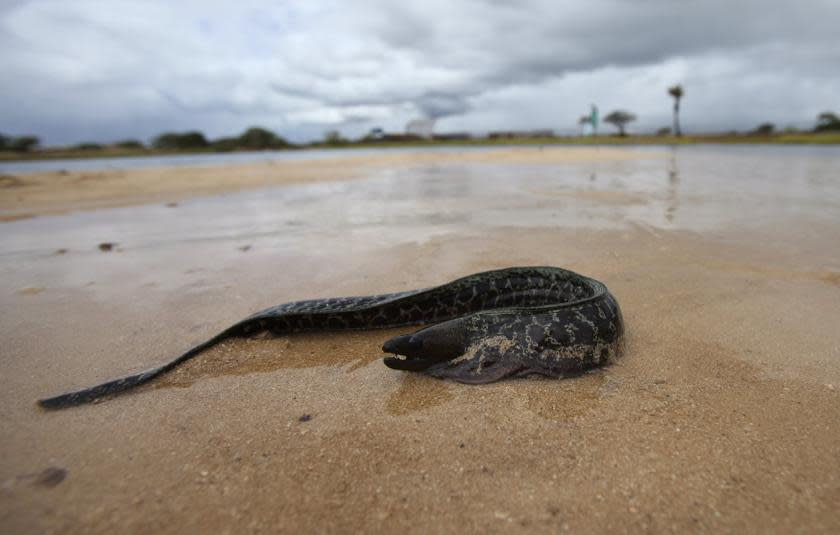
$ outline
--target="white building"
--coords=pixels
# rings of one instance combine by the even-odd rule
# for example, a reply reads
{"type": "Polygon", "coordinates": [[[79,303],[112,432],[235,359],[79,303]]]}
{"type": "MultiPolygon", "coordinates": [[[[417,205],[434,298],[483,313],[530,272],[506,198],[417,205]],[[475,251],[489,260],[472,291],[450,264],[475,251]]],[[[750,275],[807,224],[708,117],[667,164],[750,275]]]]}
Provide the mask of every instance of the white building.
{"type": "Polygon", "coordinates": [[[410,135],[414,135],[425,138],[431,138],[433,134],[435,119],[415,119],[408,122],[406,126],[406,134],[410,135]]]}

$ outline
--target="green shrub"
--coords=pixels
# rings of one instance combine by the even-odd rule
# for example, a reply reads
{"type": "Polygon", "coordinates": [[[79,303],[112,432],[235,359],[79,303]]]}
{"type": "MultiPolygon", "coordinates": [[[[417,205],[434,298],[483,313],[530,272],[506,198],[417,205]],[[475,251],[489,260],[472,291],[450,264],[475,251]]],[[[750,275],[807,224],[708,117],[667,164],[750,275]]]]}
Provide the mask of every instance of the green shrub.
{"type": "Polygon", "coordinates": [[[103,145],[93,142],[83,142],[72,147],[73,149],[85,151],[90,150],[101,150],[105,147],[103,145]]]}
{"type": "Polygon", "coordinates": [[[213,141],[211,145],[214,150],[221,152],[225,152],[237,150],[240,147],[239,138],[228,137],[224,137],[213,141]]]}
{"type": "Polygon", "coordinates": [[[202,133],[197,131],[190,131],[183,133],[164,133],[156,137],[153,141],[153,146],[158,149],[177,150],[185,149],[204,148],[210,145],[202,133]]]}
{"type": "Polygon", "coordinates": [[[122,149],[144,149],[145,145],[141,142],[137,140],[129,139],[127,140],[119,141],[113,144],[114,147],[122,149]]]}
{"type": "Polygon", "coordinates": [[[767,122],[769,123],[763,123],[758,126],[753,132],[753,134],[760,135],[768,136],[772,134],[775,130],[775,124],[767,122]]]}
{"type": "Polygon", "coordinates": [[[239,147],[249,149],[258,149],[281,148],[289,146],[287,141],[268,130],[260,127],[251,127],[238,137],[239,147]]]}
{"type": "Polygon", "coordinates": [[[340,132],[336,130],[332,130],[325,133],[324,138],[324,144],[331,146],[338,146],[347,144],[347,140],[341,136],[340,132]]]}
{"type": "Polygon", "coordinates": [[[824,112],[820,114],[819,113],[817,125],[814,131],[817,132],[840,131],[840,118],[832,112],[824,112]]]}
{"type": "Polygon", "coordinates": [[[6,142],[7,150],[18,152],[29,152],[37,148],[39,144],[39,138],[34,136],[22,136],[18,137],[10,138],[6,142]]]}

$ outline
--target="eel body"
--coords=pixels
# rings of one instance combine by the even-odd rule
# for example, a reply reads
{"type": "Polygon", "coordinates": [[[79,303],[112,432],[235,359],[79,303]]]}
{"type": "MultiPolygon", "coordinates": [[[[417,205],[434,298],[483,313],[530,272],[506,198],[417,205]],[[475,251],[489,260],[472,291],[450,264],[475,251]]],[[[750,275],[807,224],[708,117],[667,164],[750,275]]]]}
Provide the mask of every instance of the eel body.
{"type": "Polygon", "coordinates": [[[37,404],[46,409],[58,409],[88,403],[103,397],[122,393],[162,375],[224,339],[260,335],[266,332],[276,336],[307,332],[373,329],[422,324],[429,325],[411,334],[397,336],[385,342],[383,351],[394,355],[384,359],[385,365],[393,369],[420,372],[436,377],[474,384],[488,383],[512,376],[535,374],[551,377],[574,375],[616,359],[621,354],[624,328],[619,305],[603,283],[567,270],[554,267],[514,267],[475,274],[432,288],[380,295],[296,301],[272,307],[251,315],[164,365],[89,388],[39,400],[37,404]]]}

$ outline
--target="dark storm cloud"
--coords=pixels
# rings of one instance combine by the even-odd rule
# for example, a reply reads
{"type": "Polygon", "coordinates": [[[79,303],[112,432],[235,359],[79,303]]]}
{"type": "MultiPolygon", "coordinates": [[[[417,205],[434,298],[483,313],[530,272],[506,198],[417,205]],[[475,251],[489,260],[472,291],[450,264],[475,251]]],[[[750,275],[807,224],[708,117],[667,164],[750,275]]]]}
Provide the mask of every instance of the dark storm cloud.
{"type": "Polygon", "coordinates": [[[34,132],[56,142],[152,135],[168,128],[200,128],[212,135],[227,135],[252,124],[263,124],[297,140],[318,135],[325,129],[344,125],[354,134],[376,125],[399,131],[408,120],[422,116],[441,119],[438,125],[477,130],[538,127],[572,127],[590,101],[636,111],[641,129],[668,123],[667,85],[680,82],[686,86],[685,115],[687,129],[745,128],[762,119],[803,125],[824,108],[839,108],[835,95],[840,91],[840,56],[834,35],[840,2],[718,1],[437,1],[295,2],[283,3],[243,0],[235,3],[201,1],[159,2],[32,0],[0,3],[0,68],[4,74],[0,107],[0,132],[34,132]]]}
{"type": "Polygon", "coordinates": [[[715,54],[738,53],[764,44],[784,44],[793,53],[804,48],[807,52],[838,49],[835,43],[836,21],[840,19],[840,3],[818,2],[813,3],[750,1],[596,1],[589,2],[520,2],[508,4],[497,2],[470,2],[459,4],[461,12],[442,6],[434,26],[416,11],[382,6],[388,16],[377,29],[387,44],[412,50],[424,64],[436,64],[464,70],[489,88],[497,84],[529,83],[575,71],[591,70],[608,66],[630,66],[655,63],[671,58],[715,54]]]}
{"type": "Polygon", "coordinates": [[[461,95],[440,93],[441,92],[429,92],[415,100],[416,107],[427,117],[437,119],[452,115],[459,115],[469,111],[469,105],[465,96],[461,95]]]}

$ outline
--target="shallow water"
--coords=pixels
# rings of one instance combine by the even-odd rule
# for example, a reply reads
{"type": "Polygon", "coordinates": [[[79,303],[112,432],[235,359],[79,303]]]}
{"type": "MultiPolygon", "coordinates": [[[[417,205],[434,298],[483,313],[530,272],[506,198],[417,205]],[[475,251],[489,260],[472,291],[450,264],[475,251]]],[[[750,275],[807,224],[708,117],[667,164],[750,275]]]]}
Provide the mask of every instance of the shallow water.
{"type": "Polygon", "coordinates": [[[344,158],[350,156],[364,156],[386,152],[390,153],[405,154],[428,152],[444,154],[454,152],[477,152],[494,149],[496,147],[470,146],[436,146],[432,147],[395,147],[383,149],[371,148],[315,149],[270,151],[258,151],[226,153],[192,154],[157,156],[59,159],[27,161],[0,161],[0,173],[29,173],[51,171],[87,171],[129,169],[156,167],[209,166],[230,165],[267,162],[277,162],[344,158]]]}
{"type": "MultiPolygon", "coordinates": [[[[0,224],[0,267],[7,293],[20,288],[60,285],[81,286],[109,275],[118,281],[124,269],[163,283],[166,273],[220,266],[233,267],[255,253],[314,256],[349,248],[358,256],[402,244],[421,245],[437,237],[469,235],[491,236],[500,229],[530,229],[556,232],[558,236],[576,232],[636,230],[651,234],[684,231],[741,239],[746,235],[774,240],[780,254],[793,254],[793,245],[808,243],[807,235],[836,231],[840,226],[840,149],[817,147],[720,147],[679,147],[657,153],[644,149],[642,159],[554,164],[446,163],[369,170],[368,179],[277,187],[181,201],[177,206],[146,205],[26,219],[0,224]],[[104,255],[97,246],[104,242],[117,243],[114,254],[104,255]]],[[[825,269],[840,269],[840,265],[820,266],[825,269]]]]}
{"type": "Polygon", "coordinates": [[[368,179],[350,182],[332,182],[274,188],[188,200],[175,207],[148,205],[25,220],[0,225],[0,254],[4,257],[48,253],[61,248],[92,251],[99,242],[118,241],[124,248],[143,249],[206,245],[213,248],[225,242],[291,250],[315,247],[325,238],[381,243],[426,239],[437,234],[505,227],[619,229],[633,224],[668,230],[710,231],[762,226],[785,218],[814,217],[830,225],[840,217],[840,149],[831,147],[673,147],[664,156],[635,160],[556,164],[438,164],[371,171],[368,179]]]}

